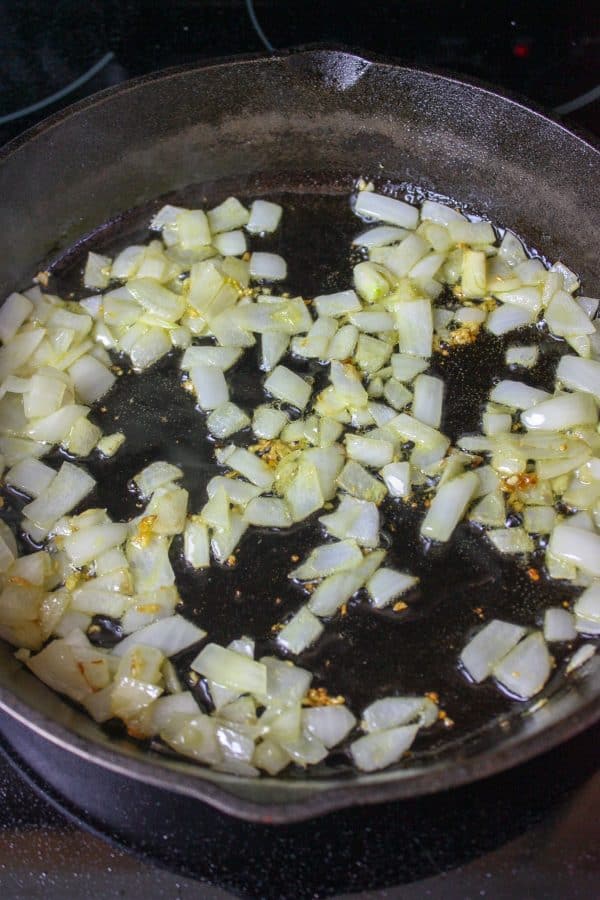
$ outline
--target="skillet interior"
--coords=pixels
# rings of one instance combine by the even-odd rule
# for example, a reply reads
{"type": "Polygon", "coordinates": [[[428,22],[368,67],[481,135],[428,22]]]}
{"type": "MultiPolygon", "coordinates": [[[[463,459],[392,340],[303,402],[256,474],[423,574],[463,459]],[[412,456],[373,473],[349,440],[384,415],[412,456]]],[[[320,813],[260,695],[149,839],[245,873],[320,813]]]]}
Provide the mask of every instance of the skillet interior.
{"type": "MultiPolygon", "coordinates": [[[[57,286],[67,288],[80,268],[84,245],[65,255],[64,246],[129,205],[143,205],[160,191],[202,182],[197,192],[179,194],[190,204],[201,195],[283,195],[288,224],[282,232],[283,252],[293,266],[289,285],[309,296],[317,289],[334,289],[338,283],[323,284],[323,274],[350,271],[346,236],[357,228],[345,201],[353,175],[377,176],[382,169],[406,186],[417,183],[431,191],[444,190],[575,267],[591,293],[598,289],[592,277],[594,209],[593,150],[554,124],[486,92],[431,75],[370,63],[347,55],[321,52],[169,74],[126,86],[75,111],[8,152],[2,165],[9,205],[5,234],[22,237],[7,258],[6,288],[24,282],[35,270],[30,263],[58,255],[57,286]],[[35,163],[38,189],[14,178],[35,163]],[[563,167],[566,152],[580,161],[580,180],[563,167]],[[295,116],[282,117],[280,103],[283,96],[295,116]],[[546,164],[542,171],[523,150],[524,146],[546,164]],[[58,193],[55,180],[58,166],[64,168],[58,193]],[[333,218],[337,228],[322,227],[333,218]],[[60,232],[60,246],[50,246],[60,232]]],[[[195,793],[243,816],[261,815],[231,795],[261,804],[292,803],[285,811],[263,808],[262,814],[287,820],[351,802],[426,791],[497,770],[575,731],[592,718],[598,670],[566,693],[560,689],[545,708],[527,717],[502,715],[510,706],[494,687],[473,690],[455,671],[454,661],[467,629],[478,623],[474,606],[531,624],[531,611],[565,598],[565,587],[533,584],[482,551],[482,540],[465,539],[421,564],[432,601],[409,611],[407,622],[357,606],[331,637],[331,654],[341,660],[331,691],[343,693],[359,710],[377,684],[381,696],[390,677],[400,677],[407,693],[434,689],[441,671],[451,686],[444,704],[457,723],[450,743],[441,727],[408,769],[371,776],[331,781],[331,771],[314,780],[248,783],[196,769],[181,761],[161,760],[174,790],[195,793]],[[364,677],[367,660],[383,660],[364,677]],[[419,647],[418,665],[409,665],[419,647]],[[464,716],[465,698],[473,712],[464,716]]],[[[116,390],[106,407],[128,429],[128,452],[108,471],[110,490],[99,501],[118,514],[114,498],[141,464],[150,433],[153,459],[158,444],[191,471],[194,509],[202,502],[197,462],[204,435],[198,415],[176,385],[173,364],[160,373],[126,381],[138,399],[133,417],[116,390]],[[169,422],[159,422],[155,391],[160,389],[169,422]]],[[[249,565],[251,593],[227,608],[207,599],[227,590],[235,576],[220,573],[206,577],[213,584],[183,583],[188,610],[200,604],[201,622],[210,619],[213,640],[227,640],[241,631],[268,633],[268,626],[299,605],[300,596],[285,588],[286,559],[280,542],[259,534],[245,542],[240,563],[249,565]],[[268,602],[281,595],[284,604],[276,611],[268,602]]],[[[125,766],[140,778],[163,778],[144,758],[132,765],[141,752],[120,739],[114,745],[92,724],[9,664],[1,679],[23,701],[85,736],[83,744],[72,736],[66,742],[118,769],[124,762],[115,745],[132,760],[125,766]]],[[[460,402],[450,406],[445,428],[451,436],[475,426],[479,399],[489,386],[490,354],[502,354],[493,344],[456,355],[444,375],[455,383],[460,402]]],[[[140,216],[129,213],[92,238],[93,249],[102,249],[136,229],[140,216]]],[[[409,525],[393,549],[400,563],[413,569],[416,528],[409,525]]],[[[316,543],[316,532],[300,532],[292,553],[316,543]]],[[[34,716],[31,723],[65,741],[65,734],[34,716]]],[[[242,368],[236,385],[242,399],[249,383],[242,368]]],[[[16,704],[17,715],[27,716],[26,708],[16,704]]]]}

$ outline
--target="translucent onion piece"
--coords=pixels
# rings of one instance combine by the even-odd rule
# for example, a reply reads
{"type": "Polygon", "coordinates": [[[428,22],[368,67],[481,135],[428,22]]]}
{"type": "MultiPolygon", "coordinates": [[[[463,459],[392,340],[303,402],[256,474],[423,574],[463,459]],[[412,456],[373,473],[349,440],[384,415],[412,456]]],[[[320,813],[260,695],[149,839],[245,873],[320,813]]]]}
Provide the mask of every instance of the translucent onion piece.
{"type": "Polygon", "coordinates": [[[460,656],[460,662],[476,684],[481,682],[491,675],[492,671],[498,662],[504,658],[525,634],[525,628],[500,620],[494,619],[482,628],[464,648],[460,656]]]}
{"type": "Polygon", "coordinates": [[[142,498],[149,498],[159,487],[177,480],[183,477],[183,471],[178,467],[163,461],[158,461],[148,465],[136,475],[134,476],[133,480],[142,498]]]}
{"type": "Polygon", "coordinates": [[[577,425],[588,424],[595,424],[598,419],[598,413],[596,405],[590,394],[577,393],[554,397],[538,403],[530,409],[525,409],[521,415],[521,420],[528,430],[561,431],[577,425]]]}
{"type": "Polygon", "coordinates": [[[348,734],[356,724],[356,719],[345,705],[328,706],[302,710],[302,724],[304,731],[314,736],[328,749],[340,743],[348,734]]]}
{"type": "Polygon", "coordinates": [[[281,219],[283,210],[281,206],[275,203],[263,200],[257,200],[252,203],[250,210],[250,216],[246,225],[246,230],[252,234],[262,234],[274,232],[277,228],[281,219]]]}
{"type": "Polygon", "coordinates": [[[573,671],[582,666],[594,656],[597,650],[596,646],[592,644],[583,644],[574,653],[568,663],[565,672],[568,674],[573,671]]]}
{"type": "Polygon", "coordinates": [[[573,640],[577,635],[574,622],[575,622],[573,614],[561,607],[553,607],[546,610],[544,616],[544,624],[543,631],[545,640],[549,642],[560,642],[573,640]]]}
{"type": "Polygon", "coordinates": [[[419,579],[412,575],[387,568],[380,568],[367,582],[366,586],[374,607],[381,608],[391,603],[399,597],[406,593],[418,583],[419,579]]]}
{"type": "MultiPolygon", "coordinates": [[[[574,612],[578,620],[584,620],[588,623],[598,622],[598,631],[600,634],[600,583],[594,582],[586,588],[578,599],[574,607],[574,612]]],[[[585,631],[585,628],[581,628],[577,624],[577,630],[585,631]]]]}
{"type": "Polygon", "coordinates": [[[551,535],[548,547],[551,554],[561,560],[572,563],[585,572],[595,577],[600,577],[600,536],[583,529],[571,527],[560,523],[554,529],[551,535]]]}
{"type": "Polygon", "coordinates": [[[437,717],[437,707],[428,697],[387,697],[370,704],[363,712],[361,726],[366,732],[372,732],[384,730],[418,721],[419,725],[431,723],[432,715],[434,722],[437,717]],[[434,707],[433,712],[428,707],[434,707]]]}
{"type": "Polygon", "coordinates": [[[356,767],[363,771],[370,772],[384,768],[399,760],[412,744],[418,731],[418,726],[401,726],[394,728],[375,732],[366,735],[353,742],[350,746],[351,755],[356,767]]]}
{"type": "Polygon", "coordinates": [[[289,574],[290,578],[307,581],[321,578],[339,571],[350,569],[362,562],[363,556],[355,541],[347,540],[322,545],[311,552],[305,562],[300,565],[289,574]]]}
{"type": "Polygon", "coordinates": [[[267,668],[263,663],[255,661],[235,652],[211,643],[204,648],[191,664],[192,669],[223,686],[235,690],[264,696],[267,690],[267,668]]]}
{"type": "Polygon", "coordinates": [[[540,632],[534,632],[519,643],[502,659],[493,667],[493,674],[497,681],[512,695],[520,699],[529,699],[541,691],[550,675],[552,659],[548,651],[543,637],[540,632]]]}
{"type": "Polygon", "coordinates": [[[490,394],[490,400],[496,403],[517,409],[527,410],[543,401],[550,401],[550,396],[547,392],[540,389],[531,387],[521,382],[509,380],[502,380],[492,390],[490,394]]]}
{"type": "Polygon", "coordinates": [[[361,546],[372,548],[377,547],[379,535],[379,511],[374,503],[359,500],[347,495],[341,495],[340,503],[336,511],[328,515],[320,516],[319,521],[329,534],[342,540],[347,539],[353,539],[361,546]]]}
{"type": "Polygon", "coordinates": [[[301,410],[305,408],[310,398],[311,392],[311,386],[302,378],[284,366],[278,365],[267,378],[264,386],[266,391],[276,398],[301,410]]]}
{"type": "Polygon", "coordinates": [[[468,472],[442,484],[433,499],[421,527],[421,534],[431,540],[448,541],[458,523],[462,519],[469,503],[478,489],[478,478],[474,472],[468,472]]]}
{"type": "Polygon", "coordinates": [[[560,360],[556,370],[556,378],[561,381],[564,386],[572,390],[586,392],[591,394],[600,402],[600,362],[593,360],[586,360],[570,355],[564,355],[560,360]]]}
{"type": "Polygon", "coordinates": [[[203,639],[207,633],[178,614],[161,619],[131,634],[114,647],[112,653],[118,657],[122,657],[131,650],[139,645],[156,648],[168,657],[173,656],[203,639]]]}
{"type": "Polygon", "coordinates": [[[279,646],[293,654],[298,654],[315,642],[324,630],[322,623],[310,611],[305,605],[293,617],[278,634],[276,639],[279,646]]]}
{"type": "Polygon", "coordinates": [[[260,252],[252,252],[250,259],[250,274],[253,279],[265,280],[269,281],[282,280],[287,277],[287,265],[284,259],[280,256],[276,254],[260,252]]]}
{"type": "Polygon", "coordinates": [[[18,293],[11,293],[0,307],[0,339],[4,345],[15,337],[19,329],[29,316],[34,308],[33,303],[26,297],[18,293]]]}
{"type": "Polygon", "coordinates": [[[44,491],[34,500],[23,508],[23,514],[32,522],[40,528],[49,530],[59,518],[69,512],[83,500],[95,486],[95,481],[88,473],[68,462],[64,462],[55,477],[44,491]]]}
{"type": "Polygon", "coordinates": [[[378,220],[404,228],[415,229],[419,220],[419,210],[405,202],[369,191],[360,191],[357,196],[354,208],[356,214],[372,219],[378,220]]]}

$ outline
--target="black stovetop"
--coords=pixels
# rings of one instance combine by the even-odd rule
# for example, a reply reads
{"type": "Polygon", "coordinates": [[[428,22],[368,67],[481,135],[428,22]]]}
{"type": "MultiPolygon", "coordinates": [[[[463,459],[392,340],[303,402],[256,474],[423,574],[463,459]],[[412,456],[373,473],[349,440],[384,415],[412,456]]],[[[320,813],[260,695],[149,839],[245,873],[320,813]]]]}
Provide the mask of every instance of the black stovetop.
{"type": "MultiPolygon", "coordinates": [[[[337,0],[179,0],[87,0],[0,0],[0,144],[71,102],[126,79],[164,67],[231,55],[318,42],[355,47],[419,66],[431,66],[477,77],[524,96],[539,106],[562,113],[566,124],[600,132],[597,14],[594,2],[543,2],[460,0],[452,4],[419,0],[351,4],[337,0]]],[[[372,812],[355,815],[353,827],[366,830],[349,867],[328,857],[329,829],[340,827],[336,818],[304,827],[322,831],[323,855],[314,861],[315,871],[323,870],[323,893],[339,896],[466,899],[473,898],[588,898],[593,896],[600,867],[600,777],[596,767],[599,727],[542,758],[470,790],[423,803],[419,819],[408,828],[399,803],[397,817],[388,806],[385,823],[397,838],[397,858],[384,864],[367,842],[378,840],[372,812]],[[477,801],[483,791],[495,814],[485,816],[477,801]],[[466,804],[460,815],[450,814],[454,802],[466,804]]],[[[202,845],[183,871],[165,838],[165,850],[151,859],[115,842],[116,836],[92,833],[83,819],[2,754],[0,758],[0,895],[10,900],[99,897],[105,900],[127,897],[164,898],[262,896],[238,862],[235,876],[212,874],[213,886],[203,882],[202,845]]],[[[300,884],[275,889],[270,896],[307,896],[300,884]]],[[[273,859],[277,854],[277,832],[273,832],[273,859]]],[[[249,858],[248,867],[262,864],[249,858]]]]}

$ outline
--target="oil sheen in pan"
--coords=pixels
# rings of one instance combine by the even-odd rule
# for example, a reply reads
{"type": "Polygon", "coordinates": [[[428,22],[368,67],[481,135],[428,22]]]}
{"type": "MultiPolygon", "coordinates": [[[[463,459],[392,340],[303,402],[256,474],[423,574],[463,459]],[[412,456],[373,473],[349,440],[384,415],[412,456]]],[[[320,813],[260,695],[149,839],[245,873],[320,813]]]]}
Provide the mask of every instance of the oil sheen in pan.
{"type": "MultiPolygon", "coordinates": [[[[382,509],[389,564],[420,576],[420,588],[403,612],[374,611],[360,594],[329,622],[317,644],[293,660],[314,672],[313,686],[325,686],[330,695],[342,695],[357,717],[369,702],[391,693],[418,694],[435,691],[447,719],[420,733],[412,751],[415,761],[431,757],[477,733],[496,728],[499,720],[517,727],[520,715],[529,705],[509,700],[494,684],[471,685],[456,665],[459,653],[473,631],[494,616],[530,626],[539,624],[544,608],[562,603],[576,592],[572,587],[543,576],[535,583],[517,561],[500,557],[473,526],[461,524],[448,544],[426,548],[418,534],[423,508],[387,499],[382,509]]],[[[124,373],[91,416],[107,432],[123,430],[127,441],[114,460],[100,461],[95,455],[85,462],[98,483],[96,495],[87,502],[105,507],[115,519],[126,519],[141,512],[129,487],[131,477],[152,460],[165,459],[182,467],[193,513],[206,501],[206,483],[219,469],[214,460],[214,444],[205,427],[205,416],[194,408],[194,398],[183,389],[175,350],[142,376],[131,373],[123,360],[124,373]]],[[[305,594],[288,579],[293,554],[302,557],[324,538],[316,516],[286,531],[252,528],[243,537],[234,567],[217,566],[194,573],[181,559],[181,538],[174,539],[172,555],[184,615],[207,630],[212,641],[224,644],[244,633],[256,639],[258,656],[277,652],[273,628],[303,604],[305,594]]],[[[362,226],[350,209],[349,197],[354,181],[349,175],[327,180],[307,179],[301,185],[290,180],[196,186],[167,199],[188,207],[216,203],[230,194],[250,200],[258,195],[279,202],[285,210],[276,234],[252,241],[252,247],[281,253],[288,261],[288,280],[277,289],[308,297],[349,287],[354,258],[348,247],[362,226]]],[[[495,379],[511,376],[503,358],[508,341],[483,332],[476,342],[433,357],[430,372],[445,379],[446,393],[442,430],[454,441],[461,433],[479,430],[482,406],[495,379]]],[[[52,289],[62,296],[81,296],[81,274],[88,249],[110,253],[130,243],[147,240],[150,214],[162,204],[156,203],[104,226],[61,257],[53,269],[52,289]]],[[[229,373],[232,400],[248,411],[265,400],[256,348],[252,348],[229,373]]],[[[543,387],[551,387],[560,345],[532,327],[525,340],[541,343],[540,360],[527,378],[543,387]]],[[[349,768],[342,750],[319,766],[309,768],[311,776],[349,768]]],[[[319,365],[294,362],[290,364],[319,380],[325,377],[319,365]]],[[[194,651],[175,660],[185,684],[194,651]]],[[[114,643],[115,629],[106,621],[99,642],[114,643]]],[[[235,435],[236,443],[252,443],[252,434],[235,435]]],[[[546,686],[546,694],[557,688],[559,675],[546,686]]],[[[561,653],[554,644],[553,652],[560,663],[561,653]]],[[[203,702],[201,687],[192,687],[203,702]]],[[[542,570],[541,559],[530,561],[542,570]]]]}

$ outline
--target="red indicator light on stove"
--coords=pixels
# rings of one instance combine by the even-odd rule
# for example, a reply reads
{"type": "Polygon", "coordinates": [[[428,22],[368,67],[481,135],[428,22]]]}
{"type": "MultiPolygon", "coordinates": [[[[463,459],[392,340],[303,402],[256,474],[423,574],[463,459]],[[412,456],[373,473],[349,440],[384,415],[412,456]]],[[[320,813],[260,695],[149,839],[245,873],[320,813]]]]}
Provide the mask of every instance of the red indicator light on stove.
{"type": "Polygon", "coordinates": [[[519,59],[525,59],[529,57],[531,51],[531,47],[529,43],[522,41],[517,41],[513,46],[512,51],[514,56],[519,59]]]}

